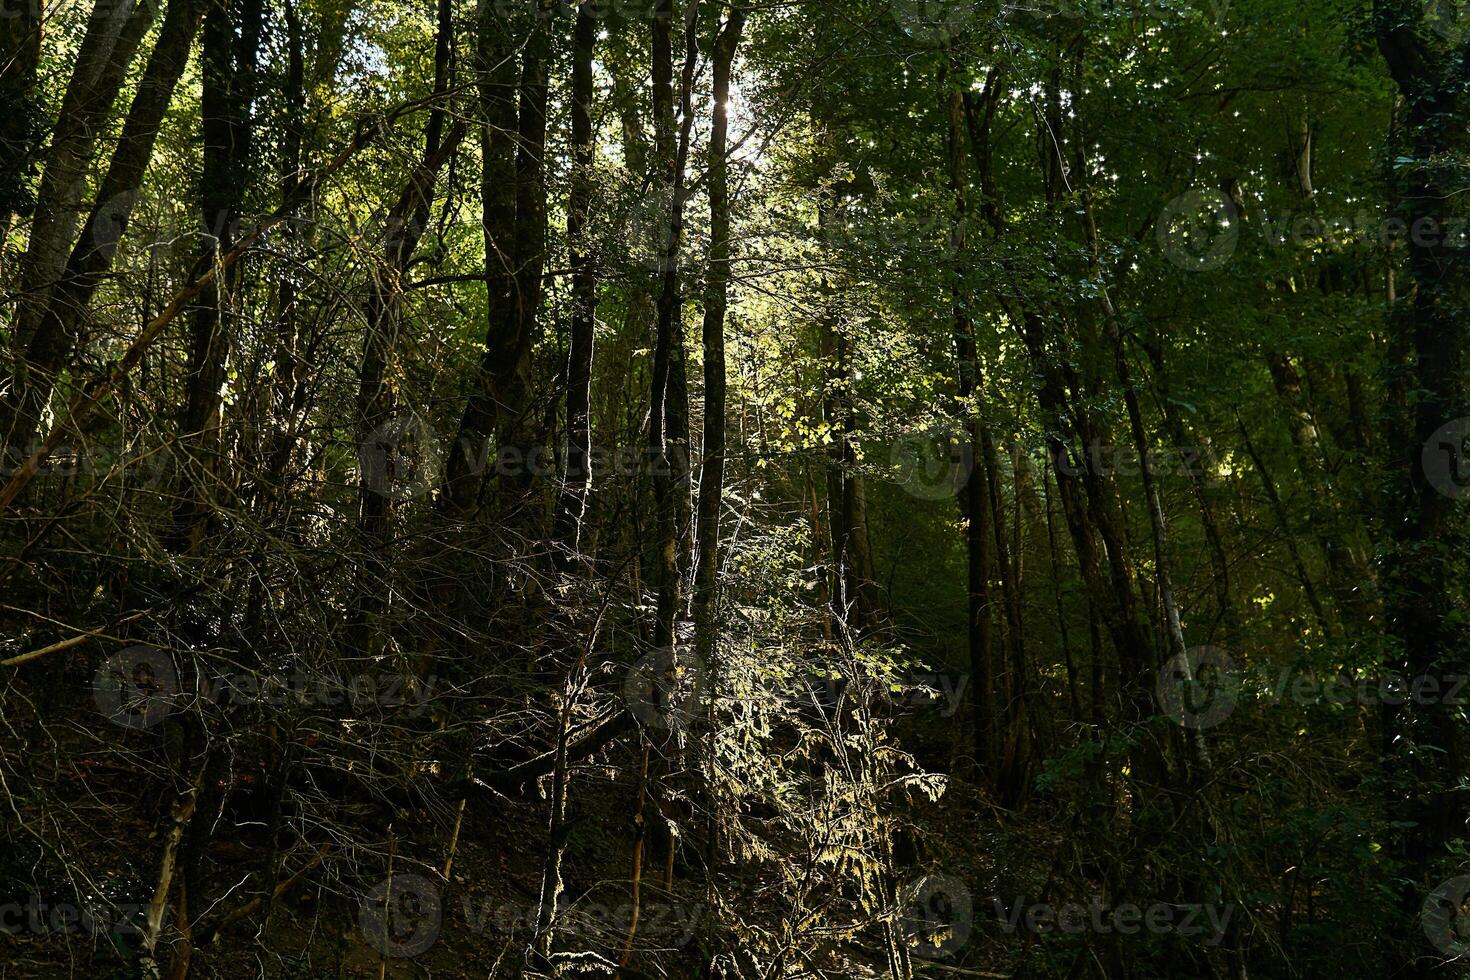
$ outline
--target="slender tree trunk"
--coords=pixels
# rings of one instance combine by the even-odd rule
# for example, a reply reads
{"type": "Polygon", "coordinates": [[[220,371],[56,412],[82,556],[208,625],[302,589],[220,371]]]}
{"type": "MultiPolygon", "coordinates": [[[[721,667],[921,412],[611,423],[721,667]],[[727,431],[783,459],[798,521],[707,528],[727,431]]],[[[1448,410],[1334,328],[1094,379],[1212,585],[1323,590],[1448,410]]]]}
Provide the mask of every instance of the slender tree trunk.
{"type": "Polygon", "coordinates": [[[998,539],[992,523],[995,516],[986,466],[984,423],[976,403],[980,388],[978,356],[969,306],[969,291],[964,283],[962,254],[967,238],[969,180],[965,142],[963,96],[956,87],[946,98],[948,117],[949,184],[953,200],[950,243],[954,261],[950,271],[953,331],[958,363],[958,394],[960,414],[966,419],[967,466],[959,501],[965,526],[968,576],[968,606],[967,629],[970,668],[980,692],[973,702],[976,764],[998,790],[1009,779],[1003,763],[1002,734],[1006,729],[1006,709],[1002,705],[993,641],[990,581],[992,562],[991,545],[998,539]]]}
{"type": "MultiPolygon", "coordinates": [[[[1234,604],[1231,596],[1229,562],[1220,530],[1205,484],[1204,460],[1202,451],[1198,458],[1186,458],[1186,475],[1197,504],[1210,556],[1217,607],[1217,619],[1234,626],[1234,604]]],[[[1175,454],[1203,449],[1191,439],[1190,432],[1174,407],[1163,357],[1163,342],[1161,338],[1154,344],[1145,346],[1152,365],[1155,400],[1175,454]]]]}
{"type": "Polygon", "coordinates": [[[581,551],[581,532],[592,482],[591,463],[591,384],[594,358],[597,274],[588,239],[588,222],[593,193],[595,146],[591,112],[594,95],[593,61],[597,31],[596,0],[581,0],[574,29],[571,101],[573,168],[567,218],[570,261],[573,280],[573,303],[567,372],[566,423],[568,444],[564,478],[558,505],[556,528],[564,565],[569,564],[581,551]]]}
{"type": "MultiPolygon", "coordinates": [[[[823,408],[826,423],[833,431],[828,450],[827,487],[830,539],[829,605],[834,616],[863,634],[878,628],[884,620],[883,604],[877,585],[871,549],[867,512],[866,482],[861,472],[858,443],[859,425],[855,402],[856,375],[852,363],[849,338],[835,311],[836,287],[824,270],[820,287],[824,307],[817,322],[819,354],[827,370],[823,408]]],[[[817,211],[825,256],[834,254],[825,245],[843,210],[842,194],[829,177],[819,191],[817,211]]],[[[836,163],[829,146],[824,162],[829,174],[836,163]]],[[[831,133],[823,130],[824,145],[831,143],[831,133]]]]}
{"type": "Polygon", "coordinates": [[[1243,420],[1237,414],[1237,425],[1242,438],[1242,443],[1260,478],[1283,542],[1291,559],[1304,595],[1319,627],[1325,636],[1333,636],[1334,632],[1303,559],[1290,519],[1272,476],[1256,447],[1243,420]]]}
{"type": "MultiPolygon", "coordinates": [[[[548,82],[547,69],[551,51],[550,22],[552,5],[546,2],[541,9],[523,55],[519,102],[516,171],[516,221],[515,244],[518,265],[514,282],[517,344],[510,392],[517,410],[505,417],[500,443],[520,450],[518,458],[530,461],[530,446],[524,441],[525,399],[530,390],[530,354],[535,340],[542,297],[546,254],[548,217],[545,156],[547,128],[548,82]]],[[[528,501],[535,475],[534,468],[527,465],[507,481],[519,506],[528,501]]]]}
{"type": "Polygon", "coordinates": [[[172,0],[130,109],[128,117],[91,212],[26,350],[27,371],[17,374],[11,445],[28,445],[36,435],[40,417],[57,378],[78,341],[80,329],[94,294],[111,265],[140,189],[164,115],[187,62],[203,11],[196,0],[172,0]]]}
{"type": "MultiPolygon", "coordinates": [[[[134,53],[152,23],[155,4],[116,0],[98,0],[91,13],[51,138],[22,266],[22,292],[10,341],[12,380],[0,398],[0,459],[20,455],[32,432],[17,432],[17,416],[30,414],[24,400],[30,367],[27,359],[30,345],[48,308],[52,287],[62,278],[73,244],[86,177],[98,138],[121,89],[134,53]]],[[[29,8],[33,0],[16,0],[29,8]]]]}
{"type": "Polygon", "coordinates": [[[708,190],[710,202],[710,241],[703,328],[705,406],[700,479],[694,609],[699,652],[706,665],[712,668],[717,654],[717,636],[713,613],[719,568],[720,516],[723,504],[727,438],[727,391],[724,335],[731,262],[730,201],[727,159],[731,70],[744,27],[745,10],[735,2],[715,44],[712,123],[708,152],[708,190]]]}
{"type": "MultiPolygon", "coordinates": [[[[276,285],[275,315],[276,331],[271,392],[267,423],[270,429],[264,481],[268,512],[274,515],[285,498],[283,481],[295,443],[293,428],[297,416],[302,360],[300,354],[299,272],[295,267],[296,249],[302,234],[293,214],[284,225],[283,236],[289,258],[276,285]]],[[[286,0],[282,8],[287,32],[287,71],[283,92],[287,110],[280,175],[283,202],[295,199],[302,172],[306,126],[305,37],[293,0],[286,0]]]]}
{"type": "MultiPolygon", "coordinates": [[[[746,12],[742,3],[736,0],[716,40],[713,55],[713,94],[711,133],[708,148],[708,189],[710,204],[710,241],[702,335],[705,399],[698,503],[697,554],[693,606],[697,655],[710,680],[701,785],[702,805],[706,818],[706,887],[713,890],[717,851],[715,776],[715,701],[723,676],[717,608],[719,589],[721,516],[724,500],[727,442],[727,395],[725,327],[731,266],[731,226],[728,163],[729,104],[733,65],[745,25],[746,12]]],[[[705,974],[712,972],[707,960],[705,974]]]]}
{"type": "Polygon", "coordinates": [[[482,156],[482,211],[487,283],[487,325],[481,360],[447,464],[442,508],[453,520],[467,520],[477,510],[487,468],[489,442],[502,415],[511,410],[506,403],[517,359],[517,322],[514,298],[514,275],[517,265],[513,236],[516,222],[515,141],[512,135],[517,131],[517,66],[514,34],[492,0],[480,0],[475,66],[479,102],[482,156]]]}
{"type": "MultiPolygon", "coordinates": [[[[1464,386],[1467,286],[1467,259],[1454,234],[1460,170],[1451,181],[1447,162],[1466,152],[1466,94],[1470,65],[1461,42],[1434,47],[1418,24],[1423,9],[1405,0],[1374,0],[1379,47],[1404,100],[1406,115],[1389,186],[1396,212],[1410,228],[1432,227],[1434,234],[1408,236],[1408,269],[1416,287],[1412,296],[1391,309],[1391,330],[1406,340],[1394,347],[1411,352],[1407,359],[1389,358],[1384,385],[1389,394],[1388,430],[1379,442],[1386,450],[1388,539],[1383,557],[1386,626],[1397,647],[1387,666],[1415,689],[1449,690],[1449,677],[1466,673],[1467,636],[1458,601],[1464,582],[1452,580],[1448,555],[1465,552],[1466,533],[1455,502],[1425,469],[1430,460],[1456,475],[1467,447],[1444,443],[1443,428],[1470,413],[1464,386]]],[[[1390,818],[1406,828],[1395,848],[1403,863],[1405,923],[1412,922],[1436,859],[1444,855],[1446,842],[1465,833],[1467,810],[1462,724],[1458,708],[1439,698],[1428,704],[1384,704],[1382,722],[1390,818]]],[[[1417,958],[1395,971],[1395,977],[1426,976],[1438,972],[1428,959],[1417,958]]],[[[1410,935],[1406,948],[1422,949],[1421,936],[1410,935]]]]}
{"type": "MultiPolygon", "coordinates": [[[[672,649],[675,639],[675,623],[681,603],[681,556],[680,509],[676,497],[680,490],[680,471],[687,462],[676,460],[678,418],[687,419],[687,406],[670,408],[681,394],[674,383],[673,364],[683,356],[674,347],[682,346],[680,282],[678,263],[683,236],[684,218],[685,174],[692,122],[691,100],[695,65],[698,57],[696,23],[697,5],[690,4],[685,28],[686,50],[679,101],[684,114],[673,156],[662,160],[665,180],[670,190],[669,228],[662,257],[662,289],[657,301],[657,320],[649,419],[649,457],[652,462],[659,549],[659,590],[654,645],[660,649],[672,649]]],[[[654,19],[654,96],[660,153],[670,145],[663,133],[672,131],[672,0],[661,0],[658,16],[654,19]]]]}
{"type": "MultiPolygon", "coordinates": [[[[261,0],[213,0],[204,18],[201,116],[204,142],[201,199],[205,224],[203,247],[197,269],[201,272],[231,250],[249,179],[252,138],[251,112],[263,14],[261,0]]],[[[180,550],[195,551],[206,533],[220,465],[220,415],[231,329],[226,317],[240,286],[243,263],[213,280],[193,313],[185,408],[181,418],[179,443],[184,455],[184,476],[175,517],[174,546],[180,550]]]]}
{"type": "Polygon", "coordinates": [[[8,236],[13,215],[31,213],[32,202],[27,191],[32,161],[37,149],[41,133],[39,110],[35,97],[35,85],[41,50],[42,30],[40,6],[33,0],[4,0],[0,5],[0,15],[8,25],[7,32],[0,40],[0,246],[8,236]]]}
{"type": "Polygon", "coordinates": [[[396,463],[400,442],[416,438],[416,427],[393,417],[396,403],[392,369],[398,354],[403,315],[403,280],[428,224],[437,176],[466,134],[468,126],[458,120],[445,132],[450,113],[446,101],[450,83],[453,21],[450,0],[438,0],[434,95],[438,97],[427,118],[424,131],[424,155],[411,174],[387,217],[385,249],[373,281],[366,309],[366,331],[358,394],[357,425],[361,462],[359,488],[359,526],[368,552],[357,591],[357,620],[360,626],[382,609],[394,517],[396,463]]]}
{"type": "MultiPolygon", "coordinates": [[[[1164,613],[1170,654],[1188,671],[1188,645],[1185,637],[1182,617],[1173,582],[1168,541],[1167,519],[1153,468],[1149,462],[1152,453],[1117,313],[1106,284],[1101,282],[1101,249],[1090,191],[1084,186],[1082,193],[1082,215],[1090,258],[1091,273],[1099,279],[1099,295],[1105,330],[1112,347],[1115,373],[1123,395],[1134,447],[1141,463],[1140,470],[1152,541],[1157,586],[1164,613]]],[[[1203,733],[1192,729],[1189,740],[1202,769],[1209,770],[1210,760],[1203,733]]],[[[1079,151],[1081,173],[1086,175],[1088,165],[1083,151],[1079,151]]]]}

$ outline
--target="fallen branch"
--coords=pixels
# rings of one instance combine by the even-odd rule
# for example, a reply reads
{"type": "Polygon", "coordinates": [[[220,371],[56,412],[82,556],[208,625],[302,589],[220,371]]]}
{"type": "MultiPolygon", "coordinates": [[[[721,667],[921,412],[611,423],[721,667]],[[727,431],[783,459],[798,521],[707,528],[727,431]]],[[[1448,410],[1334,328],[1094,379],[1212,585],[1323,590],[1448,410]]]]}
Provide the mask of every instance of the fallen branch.
{"type": "MultiPolygon", "coordinates": [[[[196,943],[203,945],[210,942],[231,925],[256,913],[261,908],[262,898],[259,896],[223,916],[198,934],[196,943]]],[[[329,841],[318,849],[313,858],[291,877],[277,884],[272,893],[273,900],[278,899],[294,887],[312,870],[321,864],[334,845],[329,841]]]]}
{"type": "Polygon", "coordinates": [[[91,639],[105,635],[109,630],[132,623],[147,615],[147,610],[133,614],[110,626],[101,627],[33,651],[0,661],[0,667],[17,667],[48,655],[76,647],[91,639]]]}
{"type": "MultiPolygon", "coordinates": [[[[555,771],[558,752],[552,750],[501,771],[456,781],[448,785],[449,799],[462,799],[476,788],[499,790],[513,790],[555,771]]],[[[589,757],[599,751],[621,734],[634,728],[637,723],[631,714],[619,706],[588,727],[572,742],[566,746],[566,763],[569,765],[589,757]]]]}

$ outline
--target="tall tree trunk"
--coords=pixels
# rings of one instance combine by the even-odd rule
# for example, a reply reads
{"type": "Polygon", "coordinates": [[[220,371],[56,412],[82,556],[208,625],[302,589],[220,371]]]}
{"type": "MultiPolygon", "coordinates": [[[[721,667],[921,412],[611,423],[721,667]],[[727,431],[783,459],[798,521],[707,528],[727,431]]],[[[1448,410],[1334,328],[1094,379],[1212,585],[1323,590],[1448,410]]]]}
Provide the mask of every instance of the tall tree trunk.
{"type": "Polygon", "coordinates": [[[513,237],[516,215],[515,186],[515,142],[511,135],[517,130],[517,64],[513,32],[493,1],[481,0],[478,14],[475,71],[479,105],[482,160],[481,194],[487,289],[487,325],[481,360],[447,465],[442,508],[452,519],[467,520],[477,508],[485,475],[489,442],[506,407],[504,401],[516,359],[516,321],[512,282],[516,265],[513,237]]]}
{"type": "MultiPolygon", "coordinates": [[[[1404,677],[1413,691],[1428,683],[1438,692],[1449,691],[1447,677],[1466,673],[1467,635],[1457,598],[1465,583],[1452,579],[1447,555],[1464,553],[1467,535],[1455,502],[1425,469],[1430,460],[1456,473],[1466,451],[1465,445],[1441,445],[1443,427],[1469,414],[1464,383],[1468,259],[1453,233],[1464,169],[1457,161],[1466,150],[1466,91],[1470,62],[1462,41],[1434,47],[1418,24],[1423,8],[1406,0],[1374,0],[1379,47],[1404,100],[1406,112],[1390,184],[1394,208],[1410,228],[1431,227],[1432,235],[1411,234],[1407,243],[1408,268],[1415,286],[1412,297],[1393,305],[1390,329],[1404,340],[1394,346],[1410,356],[1389,358],[1384,385],[1389,393],[1388,431],[1379,443],[1387,449],[1387,541],[1383,557],[1386,627],[1397,646],[1387,667],[1404,677]]],[[[1405,829],[1396,848],[1405,865],[1405,913],[1415,913],[1435,860],[1444,855],[1446,842],[1465,833],[1467,808],[1460,709],[1438,697],[1428,704],[1384,704],[1382,722],[1390,817],[1405,829]]],[[[1435,970],[1427,959],[1417,959],[1396,971],[1395,976],[1426,976],[1435,970]]]]}
{"type": "Polygon", "coordinates": [[[35,87],[41,50],[42,28],[39,5],[32,0],[4,0],[0,5],[0,17],[9,25],[5,36],[0,39],[0,246],[8,236],[13,215],[30,213],[33,204],[28,189],[31,165],[41,133],[35,87]]]}
{"type": "MultiPolygon", "coordinates": [[[[519,451],[520,460],[531,459],[523,428],[526,423],[525,397],[530,393],[530,354],[536,334],[543,289],[547,239],[546,136],[549,87],[547,69],[551,51],[550,23],[552,4],[543,4],[523,55],[519,102],[516,171],[516,219],[515,246],[518,262],[514,282],[517,344],[510,393],[517,411],[506,416],[499,442],[519,451]]],[[[535,474],[528,464],[508,484],[514,506],[521,507],[527,504],[535,474]]]]}
{"type": "MultiPolygon", "coordinates": [[[[263,483],[269,513],[274,514],[286,497],[281,485],[295,444],[294,431],[301,376],[299,291],[300,273],[295,264],[301,233],[293,214],[286,222],[282,233],[288,258],[276,284],[275,315],[276,334],[270,399],[266,421],[270,432],[263,483]]],[[[282,11],[286,26],[287,69],[283,92],[287,113],[279,173],[283,201],[294,201],[303,166],[306,120],[305,37],[294,0],[285,0],[282,11]]]]}
{"type": "Polygon", "coordinates": [[[950,270],[953,335],[958,363],[958,409],[966,422],[967,466],[959,499],[965,526],[968,578],[967,638],[971,672],[980,691],[973,703],[976,765],[997,789],[1008,779],[1003,770],[1002,734],[1006,729],[993,641],[990,584],[992,561],[991,545],[996,541],[984,447],[984,423],[976,403],[980,389],[978,356],[962,259],[967,237],[969,179],[965,141],[963,96],[957,87],[947,94],[949,179],[953,207],[950,237],[953,266],[950,270]]]}
{"type": "Polygon", "coordinates": [[[75,347],[93,295],[109,269],[139,193],[164,114],[187,62],[203,11],[197,0],[172,0],[130,109],[128,117],[88,219],[62,275],[52,291],[44,313],[25,353],[26,369],[16,377],[11,445],[27,445],[35,436],[40,418],[57,378],[75,347]]]}
{"type": "Polygon", "coordinates": [[[666,136],[673,136],[672,67],[672,0],[662,0],[653,27],[653,65],[655,120],[664,181],[669,190],[669,224],[661,259],[662,288],[657,301],[657,321],[651,389],[648,445],[653,474],[657,527],[659,586],[654,643],[660,650],[674,647],[675,625],[681,602],[683,536],[680,524],[680,471],[688,463],[676,460],[679,419],[687,420],[687,406],[670,407],[682,394],[673,378],[675,361],[682,361],[682,342],[679,261],[684,229],[685,175],[693,118],[691,103],[694,73],[698,55],[697,4],[689,4],[685,27],[686,48],[680,93],[681,122],[675,145],[666,136]],[[670,157],[661,156],[666,149],[674,150],[670,157]]]}
{"type": "MultiPolygon", "coordinates": [[[[63,275],[73,244],[86,177],[98,138],[121,89],[133,55],[152,22],[155,4],[115,0],[98,0],[91,13],[51,138],[22,266],[22,292],[10,341],[12,381],[0,396],[0,459],[17,455],[31,437],[30,432],[16,433],[17,416],[23,412],[22,393],[29,373],[28,350],[48,306],[52,288],[63,275]]],[[[29,7],[32,0],[18,0],[29,7]]]]}
{"type": "Polygon", "coordinates": [[[710,202],[710,240],[702,337],[703,342],[705,399],[698,513],[697,556],[694,602],[697,641],[701,660],[712,669],[717,655],[717,636],[713,613],[719,567],[720,517],[723,504],[727,443],[727,392],[724,332],[731,264],[730,201],[727,158],[731,72],[747,15],[739,2],[733,4],[724,28],[719,32],[714,51],[712,126],[708,150],[708,190],[710,202]]]}
{"type": "Polygon", "coordinates": [[[581,0],[574,25],[571,108],[573,168],[567,218],[573,301],[567,371],[566,424],[568,444],[564,478],[558,504],[556,528],[564,565],[569,565],[581,551],[581,532],[591,486],[591,383],[594,358],[597,274],[588,239],[589,214],[593,193],[594,135],[591,111],[594,94],[593,61],[597,31],[596,0],[581,0]]]}
{"type": "Polygon", "coordinates": [[[448,463],[441,509],[454,520],[465,521],[475,513],[489,467],[488,452],[492,437],[503,447],[523,407],[533,329],[541,295],[546,227],[544,164],[547,89],[545,60],[550,46],[542,4],[529,27],[521,68],[516,70],[517,33],[492,0],[482,0],[479,15],[476,67],[482,121],[482,197],[487,279],[487,327],[482,355],[448,463]]]}
{"type": "MultiPolygon", "coordinates": [[[[204,147],[200,192],[205,236],[195,277],[231,250],[249,179],[252,138],[251,105],[255,94],[258,53],[263,13],[261,0],[213,0],[204,18],[201,110],[204,147]]],[[[174,544],[179,550],[194,551],[206,533],[219,465],[221,410],[230,335],[227,313],[238,291],[244,263],[215,278],[202,295],[192,319],[185,407],[181,418],[179,443],[183,456],[183,483],[175,516],[174,544]]]]}
{"type": "Polygon", "coordinates": [[[436,100],[424,125],[424,155],[409,176],[387,217],[385,248],[374,275],[365,312],[366,327],[357,403],[357,433],[361,454],[358,524],[368,553],[359,587],[357,618],[360,624],[381,607],[395,507],[395,466],[400,440],[414,438],[413,427],[396,423],[393,415],[396,403],[392,367],[398,353],[403,314],[403,280],[429,221],[437,176],[467,132],[467,125],[457,121],[446,135],[445,126],[450,114],[446,101],[450,86],[453,21],[450,0],[438,0],[434,95],[436,100]]]}
{"type": "MultiPolygon", "coordinates": [[[[711,132],[708,148],[708,189],[710,204],[710,241],[702,332],[705,400],[698,503],[697,554],[693,602],[696,648],[715,695],[722,679],[717,607],[720,560],[720,521],[724,498],[727,444],[727,394],[725,329],[731,262],[731,227],[728,164],[729,103],[733,65],[747,17],[743,4],[736,0],[715,42],[713,57],[713,92],[711,132]]],[[[707,822],[705,847],[707,886],[713,889],[717,850],[715,782],[715,744],[714,703],[711,698],[701,779],[702,803],[707,822]]]]}
{"type": "MultiPolygon", "coordinates": [[[[822,409],[832,437],[828,447],[827,486],[830,550],[828,605],[833,615],[862,634],[880,627],[884,616],[872,555],[867,514],[866,483],[859,464],[859,422],[855,405],[855,376],[847,331],[843,328],[835,308],[837,288],[825,269],[819,282],[824,304],[817,321],[819,355],[827,373],[822,409]]],[[[822,129],[823,165],[826,176],[818,192],[817,217],[825,255],[832,256],[827,243],[845,208],[839,183],[831,178],[837,164],[830,130],[822,129]]],[[[821,128],[823,121],[813,120],[821,128]]]]}

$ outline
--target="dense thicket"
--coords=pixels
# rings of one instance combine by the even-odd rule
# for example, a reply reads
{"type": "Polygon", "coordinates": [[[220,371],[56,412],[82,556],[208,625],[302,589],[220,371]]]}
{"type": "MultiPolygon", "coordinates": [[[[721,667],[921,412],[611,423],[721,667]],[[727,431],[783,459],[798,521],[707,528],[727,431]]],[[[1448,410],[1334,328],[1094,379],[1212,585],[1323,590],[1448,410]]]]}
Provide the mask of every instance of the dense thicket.
{"type": "Polygon", "coordinates": [[[1470,889],[1466,520],[1470,20],[1439,0],[1042,0],[1036,5],[938,0],[430,0],[414,5],[317,0],[3,0],[0,66],[0,976],[1160,977],[1446,977],[1464,968],[1470,889]]]}

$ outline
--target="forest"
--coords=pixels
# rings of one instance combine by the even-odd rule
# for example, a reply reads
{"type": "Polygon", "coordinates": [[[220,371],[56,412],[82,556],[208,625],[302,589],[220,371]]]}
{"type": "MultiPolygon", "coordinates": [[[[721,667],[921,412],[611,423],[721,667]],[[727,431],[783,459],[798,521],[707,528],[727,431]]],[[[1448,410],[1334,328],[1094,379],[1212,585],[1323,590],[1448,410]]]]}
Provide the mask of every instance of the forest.
{"type": "Polygon", "coordinates": [[[1434,0],[0,0],[0,978],[151,980],[482,977],[755,980],[1447,978],[1470,971],[1470,364],[1470,4],[1434,0]]]}

